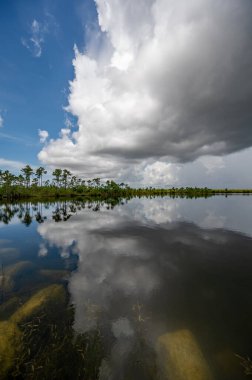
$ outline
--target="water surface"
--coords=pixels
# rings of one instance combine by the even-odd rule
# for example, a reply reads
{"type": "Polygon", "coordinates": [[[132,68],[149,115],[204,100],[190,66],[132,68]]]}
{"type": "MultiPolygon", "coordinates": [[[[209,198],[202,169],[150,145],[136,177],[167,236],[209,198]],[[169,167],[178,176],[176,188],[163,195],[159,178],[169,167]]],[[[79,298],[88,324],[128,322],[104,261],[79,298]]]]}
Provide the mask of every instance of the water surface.
{"type": "Polygon", "coordinates": [[[0,326],[0,334],[6,347],[13,346],[13,336],[18,335],[16,352],[10,351],[8,363],[3,365],[2,378],[61,379],[99,379],[103,380],[150,379],[191,380],[204,379],[233,380],[246,379],[252,369],[251,363],[248,358],[252,358],[251,338],[252,334],[252,198],[248,196],[219,197],[204,199],[141,198],[128,201],[96,202],[71,201],[33,204],[29,203],[0,205],[0,251],[1,271],[0,318],[5,325],[0,326]],[[10,326],[15,332],[7,334],[5,326],[10,326]]]}

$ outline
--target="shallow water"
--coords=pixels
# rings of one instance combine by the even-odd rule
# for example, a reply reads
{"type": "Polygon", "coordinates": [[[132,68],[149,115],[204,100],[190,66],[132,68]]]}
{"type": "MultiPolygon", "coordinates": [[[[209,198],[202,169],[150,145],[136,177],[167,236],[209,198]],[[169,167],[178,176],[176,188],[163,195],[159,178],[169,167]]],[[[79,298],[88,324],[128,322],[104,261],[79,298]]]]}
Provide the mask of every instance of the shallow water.
{"type": "Polygon", "coordinates": [[[77,201],[30,204],[0,205],[0,260],[1,268],[0,319],[13,325],[14,333],[8,334],[8,329],[0,323],[0,378],[58,379],[143,380],[148,379],[193,380],[202,379],[235,380],[246,379],[252,369],[252,340],[252,198],[248,196],[223,196],[204,199],[143,198],[120,202],[87,202],[77,201]],[[1,349],[11,346],[9,356],[1,359],[1,349]],[[13,344],[14,334],[18,335],[18,344],[13,344]]]}

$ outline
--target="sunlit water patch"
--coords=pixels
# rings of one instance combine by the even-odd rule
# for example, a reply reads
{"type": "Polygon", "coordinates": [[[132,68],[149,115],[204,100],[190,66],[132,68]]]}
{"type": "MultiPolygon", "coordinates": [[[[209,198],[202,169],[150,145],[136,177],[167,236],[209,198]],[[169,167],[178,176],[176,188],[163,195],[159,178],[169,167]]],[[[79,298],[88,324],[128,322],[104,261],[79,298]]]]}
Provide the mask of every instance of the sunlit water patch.
{"type": "Polygon", "coordinates": [[[252,372],[252,348],[251,344],[252,328],[252,278],[251,274],[252,254],[252,197],[233,196],[194,200],[161,198],[150,199],[114,200],[107,202],[60,201],[44,204],[16,204],[0,205],[0,257],[1,265],[0,282],[1,286],[0,301],[0,378],[41,379],[83,379],[118,380],[135,379],[205,380],[209,379],[226,380],[246,379],[252,372]]]}

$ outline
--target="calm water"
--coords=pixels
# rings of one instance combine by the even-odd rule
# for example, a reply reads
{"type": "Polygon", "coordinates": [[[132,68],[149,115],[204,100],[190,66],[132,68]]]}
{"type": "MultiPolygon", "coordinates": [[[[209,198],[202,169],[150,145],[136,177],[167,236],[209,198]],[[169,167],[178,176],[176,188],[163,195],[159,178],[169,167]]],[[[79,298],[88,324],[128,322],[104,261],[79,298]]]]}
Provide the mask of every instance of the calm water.
{"type": "Polygon", "coordinates": [[[162,198],[150,199],[134,199],[120,203],[84,203],[80,201],[31,204],[0,205],[0,285],[0,378],[38,379],[141,380],[149,379],[184,380],[233,380],[246,379],[252,372],[252,310],[252,198],[248,196],[231,196],[195,200],[162,198]]]}

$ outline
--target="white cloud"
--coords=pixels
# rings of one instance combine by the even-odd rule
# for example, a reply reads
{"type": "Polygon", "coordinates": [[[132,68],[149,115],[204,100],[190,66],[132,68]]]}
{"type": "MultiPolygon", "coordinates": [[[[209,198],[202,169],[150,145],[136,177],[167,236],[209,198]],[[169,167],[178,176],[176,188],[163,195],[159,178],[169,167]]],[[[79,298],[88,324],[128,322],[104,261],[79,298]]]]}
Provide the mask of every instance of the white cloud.
{"type": "Polygon", "coordinates": [[[169,163],[161,162],[156,161],[152,164],[145,167],[144,172],[143,171],[144,178],[143,182],[150,185],[157,185],[157,180],[159,181],[160,185],[162,185],[166,186],[172,184],[170,183],[174,184],[177,182],[176,171],[178,171],[178,167],[169,163]]]}
{"type": "Polygon", "coordinates": [[[48,254],[48,249],[46,248],[45,243],[41,243],[39,246],[38,256],[41,257],[46,257],[48,254]]]}
{"type": "Polygon", "coordinates": [[[224,169],[225,167],[225,163],[223,157],[206,156],[202,156],[198,161],[202,163],[203,166],[207,169],[207,173],[209,174],[213,174],[216,170],[224,169]]]}
{"type": "Polygon", "coordinates": [[[34,57],[38,58],[41,56],[42,52],[42,46],[44,42],[44,36],[47,32],[47,30],[46,26],[34,19],[31,24],[30,29],[30,35],[28,39],[26,38],[21,38],[21,41],[24,46],[31,52],[34,57]]]}
{"type": "Polygon", "coordinates": [[[72,128],[74,126],[73,123],[70,118],[66,115],[65,120],[65,124],[66,128],[72,128]]]}
{"type": "Polygon", "coordinates": [[[39,128],[38,132],[40,140],[41,143],[45,143],[48,137],[49,137],[49,133],[45,130],[40,130],[39,128]]]}
{"type": "Polygon", "coordinates": [[[42,53],[42,44],[44,41],[43,35],[45,31],[44,31],[42,26],[38,21],[34,19],[32,23],[31,30],[32,35],[30,39],[31,43],[32,41],[34,54],[36,57],[40,57],[42,53]]]}
{"type": "MultiPolygon", "coordinates": [[[[252,136],[250,132],[252,88],[249,68],[252,64],[251,33],[252,5],[248,2],[205,0],[140,0],[134,3],[130,0],[96,0],[100,33],[86,45],[86,53],[81,53],[76,48],[74,61],[75,77],[70,86],[69,104],[67,110],[78,118],[78,132],[61,133],[58,139],[50,141],[39,154],[39,159],[45,164],[66,166],[75,171],[89,176],[118,177],[143,170],[142,177],[144,183],[144,176],[154,184],[173,180],[176,184],[176,175],[171,174],[173,170],[178,171],[178,166],[169,166],[170,161],[188,162],[202,156],[218,156],[239,150],[252,145],[252,136]]],[[[210,172],[221,164],[221,159],[211,159],[211,164],[204,159],[203,163],[210,172]]]]}
{"type": "Polygon", "coordinates": [[[57,24],[53,15],[46,11],[43,16],[43,20],[39,21],[34,18],[29,27],[28,37],[22,37],[21,40],[22,45],[26,47],[31,53],[34,57],[39,58],[41,57],[45,40],[47,34],[56,32],[58,28],[58,24],[57,24]]]}
{"type": "Polygon", "coordinates": [[[2,158],[0,158],[0,167],[6,169],[19,169],[23,168],[26,164],[23,164],[25,163],[19,161],[9,160],[2,158]]]}

